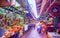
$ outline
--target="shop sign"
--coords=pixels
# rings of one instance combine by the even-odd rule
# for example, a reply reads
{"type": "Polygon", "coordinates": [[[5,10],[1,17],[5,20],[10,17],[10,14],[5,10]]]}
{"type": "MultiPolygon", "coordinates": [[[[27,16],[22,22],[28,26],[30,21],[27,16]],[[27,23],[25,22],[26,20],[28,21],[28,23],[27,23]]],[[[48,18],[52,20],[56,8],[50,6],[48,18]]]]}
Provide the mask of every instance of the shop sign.
{"type": "Polygon", "coordinates": [[[54,17],[60,16],[60,5],[56,4],[54,4],[50,7],[49,12],[50,13],[54,16],[56,16],[54,17]]]}
{"type": "Polygon", "coordinates": [[[10,4],[8,0],[0,0],[0,6],[2,7],[6,6],[10,6],[10,4]]]}

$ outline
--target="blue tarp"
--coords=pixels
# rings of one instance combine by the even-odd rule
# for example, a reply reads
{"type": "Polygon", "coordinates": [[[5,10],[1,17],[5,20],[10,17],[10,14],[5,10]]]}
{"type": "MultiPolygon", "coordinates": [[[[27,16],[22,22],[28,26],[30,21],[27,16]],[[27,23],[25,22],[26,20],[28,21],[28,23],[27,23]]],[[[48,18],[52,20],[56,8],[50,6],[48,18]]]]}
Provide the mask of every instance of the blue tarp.
{"type": "Polygon", "coordinates": [[[0,28],[0,37],[1,37],[5,34],[5,30],[0,28]]]}

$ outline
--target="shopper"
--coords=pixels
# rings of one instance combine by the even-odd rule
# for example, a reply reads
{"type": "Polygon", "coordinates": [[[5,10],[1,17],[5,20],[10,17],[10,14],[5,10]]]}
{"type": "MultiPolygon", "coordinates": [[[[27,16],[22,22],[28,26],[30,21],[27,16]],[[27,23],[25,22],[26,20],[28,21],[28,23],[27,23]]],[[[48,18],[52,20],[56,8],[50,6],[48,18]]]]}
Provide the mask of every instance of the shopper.
{"type": "Polygon", "coordinates": [[[35,26],[36,26],[34,23],[34,28],[35,30],[35,26]]]}

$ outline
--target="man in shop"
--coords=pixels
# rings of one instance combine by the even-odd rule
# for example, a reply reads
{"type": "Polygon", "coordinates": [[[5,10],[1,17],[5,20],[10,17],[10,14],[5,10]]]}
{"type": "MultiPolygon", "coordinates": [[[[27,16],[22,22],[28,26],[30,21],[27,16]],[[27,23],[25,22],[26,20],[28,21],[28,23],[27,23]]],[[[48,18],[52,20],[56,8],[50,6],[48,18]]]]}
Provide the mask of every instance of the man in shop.
{"type": "Polygon", "coordinates": [[[35,26],[36,26],[34,23],[34,28],[35,30],[35,26]]]}
{"type": "Polygon", "coordinates": [[[38,25],[37,28],[38,33],[40,34],[42,30],[42,26],[40,25],[38,25]]]}

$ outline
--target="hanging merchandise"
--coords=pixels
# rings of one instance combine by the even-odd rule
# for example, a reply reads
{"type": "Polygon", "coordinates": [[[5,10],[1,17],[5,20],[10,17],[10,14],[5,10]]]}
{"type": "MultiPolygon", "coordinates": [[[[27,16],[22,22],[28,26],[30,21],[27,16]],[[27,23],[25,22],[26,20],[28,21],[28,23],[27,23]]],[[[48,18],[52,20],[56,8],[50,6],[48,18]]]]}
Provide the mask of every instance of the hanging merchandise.
{"type": "Polygon", "coordinates": [[[6,10],[1,8],[0,9],[0,13],[2,14],[6,13],[6,10]]]}
{"type": "Polygon", "coordinates": [[[21,7],[20,3],[16,1],[15,6],[16,7],[20,8],[21,7]]]}
{"type": "Polygon", "coordinates": [[[53,26],[53,17],[49,17],[47,21],[47,26],[53,26]]]}
{"type": "Polygon", "coordinates": [[[7,17],[12,20],[14,19],[12,18],[16,17],[12,14],[14,13],[9,13],[5,16],[7,17]]]}
{"type": "Polygon", "coordinates": [[[11,6],[15,6],[16,2],[16,0],[10,0],[10,2],[11,6]]]}
{"type": "Polygon", "coordinates": [[[24,18],[25,23],[28,23],[28,18],[24,18]]]}
{"type": "Polygon", "coordinates": [[[13,12],[13,9],[8,7],[2,7],[3,9],[13,12]]]}
{"type": "Polygon", "coordinates": [[[24,19],[21,15],[20,18],[20,23],[24,28],[24,19]]]}
{"type": "Polygon", "coordinates": [[[11,9],[15,11],[15,10],[19,10],[18,9],[12,6],[10,6],[11,9]]]}
{"type": "Polygon", "coordinates": [[[5,16],[3,14],[0,14],[0,19],[1,19],[5,16]]]}
{"type": "Polygon", "coordinates": [[[8,7],[3,7],[3,9],[13,12],[15,12],[15,13],[20,15],[24,17],[27,15],[22,11],[18,10],[18,9],[12,6],[8,7]]]}

